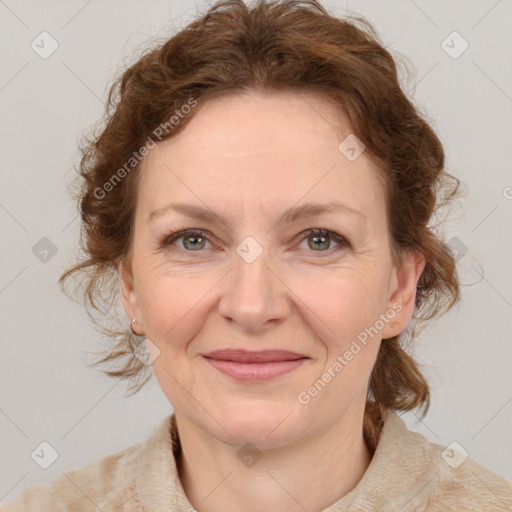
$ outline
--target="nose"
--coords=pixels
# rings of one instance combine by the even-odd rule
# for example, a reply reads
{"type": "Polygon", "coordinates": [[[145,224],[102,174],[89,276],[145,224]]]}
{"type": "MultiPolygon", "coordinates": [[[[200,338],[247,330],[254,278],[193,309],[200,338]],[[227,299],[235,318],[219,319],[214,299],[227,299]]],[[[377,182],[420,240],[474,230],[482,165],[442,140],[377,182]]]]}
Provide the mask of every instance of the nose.
{"type": "Polygon", "coordinates": [[[219,313],[228,321],[238,325],[243,331],[254,333],[262,332],[269,327],[278,325],[289,315],[290,311],[288,288],[279,277],[278,272],[273,267],[267,256],[269,251],[264,248],[262,253],[253,261],[248,260],[234,252],[234,268],[226,277],[225,285],[219,305],[219,313]]]}

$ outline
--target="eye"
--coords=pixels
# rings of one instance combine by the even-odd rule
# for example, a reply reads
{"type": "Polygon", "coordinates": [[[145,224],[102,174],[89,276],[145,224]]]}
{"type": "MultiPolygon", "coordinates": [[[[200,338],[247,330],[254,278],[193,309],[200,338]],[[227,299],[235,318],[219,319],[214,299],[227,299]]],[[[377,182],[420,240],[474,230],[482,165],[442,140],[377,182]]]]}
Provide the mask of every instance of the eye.
{"type": "Polygon", "coordinates": [[[179,240],[183,240],[183,245],[178,249],[183,249],[189,251],[199,251],[204,248],[206,241],[208,240],[207,236],[203,231],[191,229],[189,230],[180,231],[167,236],[161,240],[159,245],[163,248],[168,246],[179,240]]]}
{"type": "Polygon", "coordinates": [[[334,241],[343,248],[351,248],[350,243],[342,236],[330,230],[316,228],[307,230],[301,234],[301,239],[307,242],[308,248],[312,249],[315,252],[330,253],[337,248],[330,248],[332,241],[334,241]]]}
{"type": "MultiPolygon", "coordinates": [[[[314,228],[302,232],[299,236],[301,240],[308,241],[308,247],[314,252],[330,253],[337,248],[331,248],[330,246],[333,241],[337,243],[341,248],[351,248],[350,243],[342,236],[330,230],[314,228]]],[[[172,245],[176,245],[175,242],[182,241],[182,244],[177,247],[178,250],[182,249],[187,252],[200,251],[205,248],[205,244],[210,242],[208,236],[204,231],[196,229],[189,229],[176,232],[163,238],[158,245],[162,248],[167,248],[172,245]]]]}

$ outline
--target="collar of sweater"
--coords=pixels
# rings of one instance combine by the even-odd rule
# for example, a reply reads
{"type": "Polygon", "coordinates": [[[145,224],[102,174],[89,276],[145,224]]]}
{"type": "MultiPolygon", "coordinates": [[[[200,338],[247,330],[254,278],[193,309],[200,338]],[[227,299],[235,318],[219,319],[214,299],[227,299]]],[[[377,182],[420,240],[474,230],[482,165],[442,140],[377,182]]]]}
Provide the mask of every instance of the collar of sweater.
{"type": "MultiPolygon", "coordinates": [[[[389,510],[404,512],[408,510],[418,511],[423,510],[433,490],[451,469],[441,457],[439,449],[431,450],[433,445],[424,436],[408,430],[403,420],[395,412],[387,410],[385,414],[384,423],[378,444],[369,466],[359,483],[347,494],[322,512],[345,512],[357,510],[367,512],[389,510]]],[[[143,446],[143,450],[137,462],[137,472],[136,491],[141,504],[145,510],[175,510],[194,511],[193,507],[187,499],[180,480],[177,468],[176,457],[180,450],[179,438],[177,433],[174,413],[160,423],[143,446]]]]}

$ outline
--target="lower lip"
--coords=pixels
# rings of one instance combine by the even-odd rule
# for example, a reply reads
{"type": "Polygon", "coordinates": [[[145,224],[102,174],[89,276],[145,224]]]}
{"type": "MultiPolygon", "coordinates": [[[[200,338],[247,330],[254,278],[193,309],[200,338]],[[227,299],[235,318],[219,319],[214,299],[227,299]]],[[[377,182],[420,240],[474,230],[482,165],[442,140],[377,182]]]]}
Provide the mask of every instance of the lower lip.
{"type": "Polygon", "coordinates": [[[291,372],[298,368],[301,364],[305,362],[306,358],[295,360],[273,362],[257,363],[241,363],[230,361],[205,358],[207,362],[219,371],[237,380],[242,381],[257,382],[266,381],[291,372]]]}

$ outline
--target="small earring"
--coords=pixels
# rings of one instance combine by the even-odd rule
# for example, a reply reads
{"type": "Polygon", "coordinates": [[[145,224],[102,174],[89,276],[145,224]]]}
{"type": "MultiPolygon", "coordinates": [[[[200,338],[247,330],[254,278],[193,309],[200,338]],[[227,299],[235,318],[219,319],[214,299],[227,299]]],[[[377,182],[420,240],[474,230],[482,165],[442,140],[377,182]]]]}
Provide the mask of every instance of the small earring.
{"type": "Polygon", "coordinates": [[[133,318],[130,325],[130,328],[133,334],[137,336],[137,334],[134,330],[133,327],[136,322],[136,320],[137,319],[133,318]]]}

